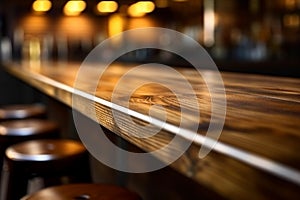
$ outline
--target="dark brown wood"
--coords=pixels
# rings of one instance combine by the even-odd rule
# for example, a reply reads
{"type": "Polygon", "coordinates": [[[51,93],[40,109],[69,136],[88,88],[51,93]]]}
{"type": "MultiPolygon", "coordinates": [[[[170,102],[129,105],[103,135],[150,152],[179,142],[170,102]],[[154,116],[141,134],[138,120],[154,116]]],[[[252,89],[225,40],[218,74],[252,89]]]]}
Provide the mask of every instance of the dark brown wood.
{"type": "MultiPolygon", "coordinates": [[[[298,153],[300,149],[300,79],[285,78],[233,73],[221,73],[226,89],[227,110],[224,128],[218,142],[213,151],[203,159],[199,158],[198,154],[201,144],[200,140],[194,140],[191,146],[172,166],[178,171],[200,183],[212,189],[225,197],[238,198],[242,197],[247,198],[264,198],[264,196],[288,198],[296,197],[300,188],[300,157],[298,153]]],[[[31,67],[27,65],[11,65],[6,67],[7,71],[47,94],[72,107],[72,101],[73,86],[80,64],[76,63],[59,64],[47,64],[37,67],[31,67]]],[[[175,133],[163,129],[154,136],[146,139],[132,138],[132,133],[140,133],[144,130],[135,126],[128,126],[125,113],[115,110],[124,121],[124,127],[118,129],[114,122],[111,109],[97,100],[82,96],[80,104],[73,105],[76,109],[122,137],[146,151],[152,151],[162,147],[171,141],[175,133]],[[95,104],[97,117],[92,117],[95,104]]],[[[130,109],[147,116],[151,105],[163,105],[167,113],[167,122],[178,127],[180,122],[180,106],[189,109],[196,109],[191,106],[191,96],[183,91],[184,105],[179,105],[175,95],[169,89],[153,84],[148,84],[136,90],[130,97],[130,109]]],[[[183,116],[189,120],[190,126],[199,125],[198,135],[205,134],[210,121],[211,111],[210,95],[204,82],[193,69],[176,68],[193,86],[200,106],[201,120],[198,121],[187,115],[183,116]]],[[[110,102],[115,86],[123,75],[135,66],[115,64],[107,69],[101,78],[97,87],[96,96],[110,102]]],[[[90,66],[90,72],[85,74],[85,78],[77,88],[88,94],[94,94],[93,85],[98,78],[96,73],[100,66],[90,66]]],[[[128,84],[134,84],[141,80],[152,80],[156,76],[155,69],[149,66],[146,73],[132,75],[128,84]]],[[[130,91],[124,87],[120,93],[114,94],[120,105],[127,105],[124,96],[130,91]]],[[[180,80],[167,74],[162,73],[156,78],[168,80],[180,88],[180,80]]],[[[172,152],[162,152],[158,157],[163,161],[167,161],[172,152]]],[[[148,124],[142,119],[135,116],[134,121],[140,124],[148,124]]],[[[203,70],[203,75],[208,76],[215,72],[203,70]]],[[[159,119],[161,113],[157,110],[159,119]]]]}
{"type": "MultiPolygon", "coordinates": [[[[25,141],[30,140],[37,139],[41,139],[58,138],[60,134],[59,133],[59,129],[57,124],[52,121],[47,120],[43,119],[25,119],[21,120],[17,120],[1,121],[0,124],[0,169],[2,169],[3,164],[3,160],[5,153],[6,148],[14,144],[25,141]]],[[[0,176],[1,179],[1,173],[0,176]]]]}
{"type": "Polygon", "coordinates": [[[20,143],[11,146],[7,148],[6,153],[6,157],[11,160],[18,161],[26,161],[31,162],[48,161],[62,159],[66,159],[66,158],[79,155],[84,154],[86,150],[82,144],[78,142],[71,140],[62,140],[64,139],[54,140],[45,139],[43,140],[33,140],[20,143]]]}
{"type": "Polygon", "coordinates": [[[42,199],[71,200],[100,200],[98,199],[113,200],[119,199],[126,200],[138,200],[142,199],[136,194],[124,188],[112,185],[98,184],[71,184],[69,185],[57,186],[44,189],[35,193],[22,198],[22,200],[38,200],[42,199]]]}
{"type": "Polygon", "coordinates": [[[0,121],[16,119],[20,119],[31,118],[36,117],[34,118],[42,117],[46,116],[46,109],[44,105],[40,104],[17,104],[13,105],[8,105],[0,106],[0,121]]]}
{"type": "Polygon", "coordinates": [[[0,137],[8,139],[9,137],[13,138],[14,137],[23,137],[33,135],[43,134],[54,133],[58,136],[59,129],[57,124],[54,122],[49,120],[41,119],[25,119],[23,120],[13,120],[2,122],[0,122],[0,137]]]}
{"type": "Polygon", "coordinates": [[[62,182],[59,178],[63,177],[67,177],[64,182],[90,182],[91,178],[89,166],[89,158],[86,150],[82,144],[78,141],[62,139],[58,140],[43,139],[45,140],[33,140],[20,143],[8,147],[5,153],[5,161],[8,172],[7,181],[2,184],[7,184],[6,199],[16,200],[27,194],[28,181],[35,177],[40,177],[44,178],[45,184],[49,186],[61,184],[62,182]]]}

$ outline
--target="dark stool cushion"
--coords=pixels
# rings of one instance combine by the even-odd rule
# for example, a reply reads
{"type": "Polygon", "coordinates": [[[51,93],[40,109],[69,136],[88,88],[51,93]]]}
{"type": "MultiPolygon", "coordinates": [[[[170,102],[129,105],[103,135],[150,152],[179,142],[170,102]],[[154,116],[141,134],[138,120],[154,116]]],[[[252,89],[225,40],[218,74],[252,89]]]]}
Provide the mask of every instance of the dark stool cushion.
{"type": "Polygon", "coordinates": [[[46,188],[35,193],[22,198],[21,200],[42,200],[40,199],[47,200],[103,200],[140,200],[141,198],[135,193],[128,190],[124,188],[112,185],[98,184],[68,184],[70,185],[65,185],[46,188]]]}
{"type": "Polygon", "coordinates": [[[18,104],[14,105],[10,105],[2,106],[0,108],[0,121],[6,120],[17,119],[22,119],[36,117],[42,117],[46,115],[46,109],[44,105],[40,104],[18,104]]]}
{"type": "MultiPolygon", "coordinates": [[[[16,143],[21,142],[27,140],[47,138],[57,138],[59,135],[59,130],[57,124],[53,122],[48,120],[36,119],[27,119],[23,120],[9,121],[0,122],[0,159],[2,160],[5,151],[7,147],[16,143]]],[[[1,165],[1,160],[0,163],[1,165]]]]}
{"type": "MultiPolygon", "coordinates": [[[[28,140],[38,139],[53,138],[59,138],[59,129],[56,123],[48,120],[40,119],[25,119],[23,120],[4,121],[0,122],[0,169],[2,169],[3,161],[4,156],[6,148],[14,144],[28,140]]],[[[1,173],[0,176],[1,179],[1,173]]]]}
{"type": "Polygon", "coordinates": [[[58,130],[58,128],[57,124],[53,122],[48,120],[38,119],[25,119],[21,120],[16,120],[10,121],[0,122],[0,137],[4,138],[5,137],[12,137],[17,136],[15,137],[24,136],[28,136],[32,135],[45,134],[50,132],[54,132],[58,130]]]}
{"type": "Polygon", "coordinates": [[[78,141],[62,139],[43,139],[41,140],[33,140],[20,143],[11,146],[6,149],[5,156],[6,157],[5,162],[8,170],[7,191],[7,198],[12,200],[19,199],[26,194],[28,182],[31,178],[38,177],[42,177],[47,185],[47,186],[61,184],[60,179],[62,177],[68,177],[69,182],[90,182],[91,180],[89,164],[89,159],[87,151],[83,145],[78,141]]]}

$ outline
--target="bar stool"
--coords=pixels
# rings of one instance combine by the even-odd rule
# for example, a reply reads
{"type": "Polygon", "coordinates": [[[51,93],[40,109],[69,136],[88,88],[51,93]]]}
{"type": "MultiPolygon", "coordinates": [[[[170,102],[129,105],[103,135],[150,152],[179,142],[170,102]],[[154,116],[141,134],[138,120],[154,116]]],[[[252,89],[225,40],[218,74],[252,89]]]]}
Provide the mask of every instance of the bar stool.
{"type": "MultiPolygon", "coordinates": [[[[61,139],[57,140],[53,140],[35,140],[19,143],[8,147],[5,153],[5,159],[8,171],[7,186],[7,199],[14,200],[19,199],[27,193],[27,186],[29,180],[35,177],[41,177],[47,182],[48,179],[52,180],[56,178],[68,177],[69,182],[90,182],[91,178],[89,164],[89,159],[88,154],[84,146],[79,142],[72,140],[61,139]]],[[[61,182],[51,182],[49,185],[61,184],[61,182]]]]}
{"type": "MultiPolygon", "coordinates": [[[[0,122],[0,171],[2,168],[3,164],[3,160],[6,148],[10,146],[11,145],[27,140],[47,138],[57,138],[59,135],[59,129],[56,123],[53,122],[48,120],[42,119],[26,119],[22,120],[18,120],[6,121],[0,122]]],[[[1,172],[0,174],[0,179],[1,177],[1,172]]]]}
{"type": "Polygon", "coordinates": [[[46,115],[46,109],[44,105],[36,103],[37,104],[20,104],[12,105],[0,106],[0,121],[11,120],[16,119],[35,118],[45,117],[46,115]]]}
{"type": "Polygon", "coordinates": [[[68,184],[66,185],[51,187],[44,189],[30,195],[24,197],[20,200],[53,200],[51,199],[60,200],[141,200],[141,198],[135,193],[128,190],[124,188],[112,185],[98,184],[68,184]]]}

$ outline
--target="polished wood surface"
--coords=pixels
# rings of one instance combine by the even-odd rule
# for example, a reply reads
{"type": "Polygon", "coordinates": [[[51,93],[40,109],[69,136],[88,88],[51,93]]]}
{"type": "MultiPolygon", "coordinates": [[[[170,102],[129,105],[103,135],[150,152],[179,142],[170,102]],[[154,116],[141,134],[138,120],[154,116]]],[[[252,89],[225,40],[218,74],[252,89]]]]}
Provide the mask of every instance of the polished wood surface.
{"type": "MultiPolygon", "coordinates": [[[[227,105],[225,125],[218,142],[212,152],[202,159],[197,155],[202,142],[195,139],[188,150],[172,165],[178,171],[202,184],[211,188],[223,196],[232,198],[247,197],[265,198],[265,194],[270,197],[285,198],[297,196],[300,188],[300,139],[300,80],[291,78],[271,77],[257,75],[230,73],[221,73],[225,85],[227,105]]],[[[116,85],[122,76],[131,70],[134,66],[119,64],[114,64],[105,71],[100,80],[95,93],[98,99],[91,98],[87,95],[81,97],[83,103],[73,105],[78,110],[84,114],[91,117],[107,128],[146,151],[152,151],[160,148],[169,143],[176,133],[163,129],[156,135],[142,140],[132,136],[132,132],[140,133],[142,130],[135,126],[119,128],[114,124],[111,108],[103,104],[103,100],[110,102],[113,94],[119,105],[127,105],[124,96],[131,90],[121,87],[122,91],[116,94],[113,92],[116,85]],[[97,114],[96,119],[92,117],[93,110],[91,105],[95,105],[97,114]]],[[[45,64],[41,66],[19,65],[7,65],[5,70],[47,94],[71,106],[74,90],[73,86],[80,64],[76,63],[45,64]]],[[[184,104],[179,105],[175,95],[168,89],[151,83],[139,88],[131,95],[129,103],[130,110],[147,116],[151,105],[162,105],[167,113],[167,122],[179,127],[180,119],[180,106],[190,110],[195,108],[191,107],[191,95],[183,92],[184,104]]],[[[209,124],[211,113],[210,95],[204,83],[195,70],[189,69],[176,68],[193,86],[200,106],[201,120],[194,120],[191,116],[185,115],[184,118],[189,120],[190,126],[199,125],[198,134],[205,134],[209,124]]],[[[149,66],[145,73],[131,75],[127,85],[135,84],[141,80],[153,80],[153,77],[167,80],[180,88],[179,80],[167,74],[157,74],[154,67],[149,66]]],[[[98,78],[99,66],[90,65],[89,73],[83,74],[85,78],[77,88],[87,94],[94,95],[93,86],[98,78]]],[[[172,152],[163,152],[157,156],[165,162],[172,152]]],[[[142,118],[134,117],[134,121],[140,124],[148,124],[142,118]]],[[[215,72],[203,70],[203,74],[208,77],[215,72]]],[[[157,110],[157,120],[161,117],[161,111],[157,110]]],[[[120,113],[120,116],[125,118],[124,113],[120,113]]]]}

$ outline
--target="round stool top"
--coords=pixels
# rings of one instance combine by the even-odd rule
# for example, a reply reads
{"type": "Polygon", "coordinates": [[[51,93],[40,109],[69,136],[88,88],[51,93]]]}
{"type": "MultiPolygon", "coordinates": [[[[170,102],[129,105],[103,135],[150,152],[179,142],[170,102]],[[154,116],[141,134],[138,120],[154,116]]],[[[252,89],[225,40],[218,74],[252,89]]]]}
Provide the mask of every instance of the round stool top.
{"type": "Polygon", "coordinates": [[[58,127],[54,122],[48,120],[36,119],[26,119],[22,120],[17,120],[0,122],[0,136],[27,136],[37,134],[49,133],[50,132],[55,131],[59,128],[58,127]]]}
{"type": "Polygon", "coordinates": [[[0,106],[0,120],[13,119],[22,119],[31,117],[40,116],[46,114],[46,107],[41,104],[18,104],[14,105],[0,106]]]}
{"type": "Polygon", "coordinates": [[[52,199],[59,200],[139,200],[141,199],[137,194],[130,191],[121,187],[111,185],[97,184],[68,184],[70,185],[65,185],[46,188],[35,193],[22,198],[21,200],[41,200],[39,199],[48,200],[54,200],[52,199]]]}
{"type": "Polygon", "coordinates": [[[10,160],[19,161],[45,161],[56,160],[71,157],[86,152],[85,147],[79,142],[72,140],[60,139],[54,140],[56,139],[43,139],[39,140],[32,140],[16,144],[11,146],[6,149],[6,155],[10,160]]]}

